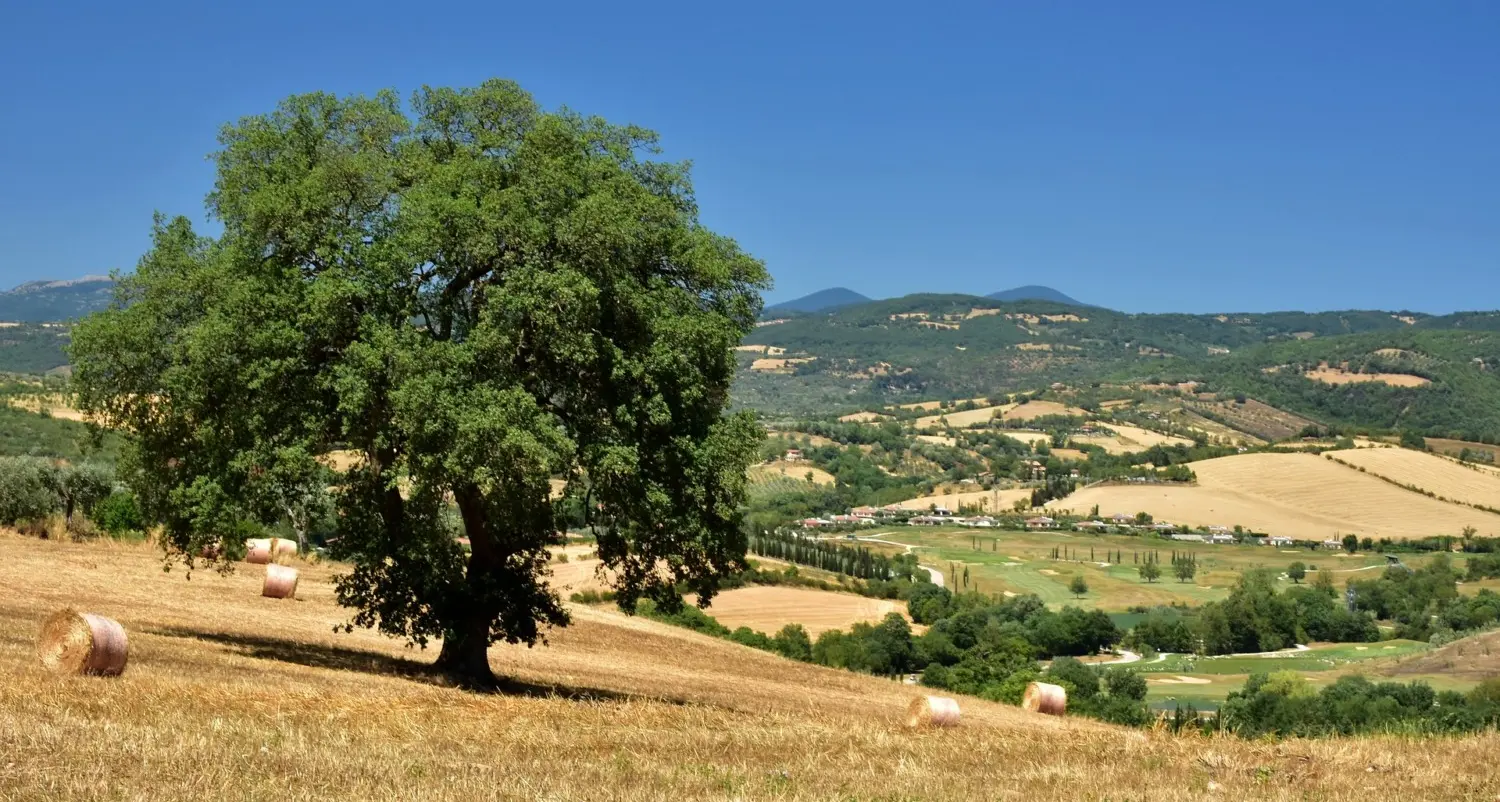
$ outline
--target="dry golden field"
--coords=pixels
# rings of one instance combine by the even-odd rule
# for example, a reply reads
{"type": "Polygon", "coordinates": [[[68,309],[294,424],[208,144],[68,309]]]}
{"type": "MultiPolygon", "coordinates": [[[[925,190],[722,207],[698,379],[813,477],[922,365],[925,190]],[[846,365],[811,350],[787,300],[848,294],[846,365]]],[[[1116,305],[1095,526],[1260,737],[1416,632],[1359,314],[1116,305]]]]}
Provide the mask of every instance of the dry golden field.
{"type": "MultiPolygon", "coordinates": [[[[939,410],[945,402],[941,401],[926,401],[924,402],[914,402],[899,405],[893,408],[904,410],[933,411],[939,410]]],[[[989,399],[981,398],[966,399],[978,406],[984,406],[989,404],[989,399]]],[[[965,400],[959,400],[954,403],[963,403],[965,400]]]]}
{"type": "Polygon", "coordinates": [[[1492,508],[1500,508],[1500,475],[1488,471],[1472,469],[1451,459],[1408,449],[1396,448],[1365,448],[1329,453],[1334,460],[1403,485],[1414,486],[1452,501],[1492,508]]]}
{"type": "Polygon", "coordinates": [[[890,613],[895,612],[905,615],[905,602],[875,599],[848,593],[836,593],[805,588],[752,586],[723,592],[715,597],[706,612],[731,629],[743,626],[772,635],[787,624],[801,623],[813,638],[830,629],[847,629],[857,622],[877,623],[890,613]]]}
{"type": "Polygon", "coordinates": [[[1500,535],[1500,515],[1441,501],[1397,487],[1378,478],[1309,454],[1247,454],[1192,463],[1198,478],[1198,486],[1139,485],[1094,487],[1072,494],[1064,502],[1070,509],[1086,512],[1097,503],[1102,514],[1148,512],[1157,519],[1187,525],[1242,525],[1255,531],[1313,540],[1339,537],[1345,534],[1400,539],[1459,533],[1466,526],[1474,526],[1481,535],[1500,535]]]}
{"type": "Polygon", "coordinates": [[[749,470],[749,476],[753,482],[757,476],[785,476],[796,479],[803,480],[811,473],[813,483],[820,485],[831,485],[835,483],[835,477],[824,470],[819,468],[808,462],[787,462],[780,459],[774,462],[753,466],[749,470]]]}
{"type": "Polygon", "coordinates": [[[84,421],[85,417],[82,412],[71,406],[66,398],[60,394],[41,395],[17,396],[7,399],[10,405],[16,408],[31,412],[44,413],[53,418],[74,421],[84,421]]]}
{"type": "Polygon", "coordinates": [[[1383,373],[1355,373],[1344,369],[1325,366],[1303,374],[1307,378],[1324,383],[1338,385],[1355,383],[1376,382],[1398,387],[1416,387],[1429,384],[1430,380],[1423,377],[1407,374],[1383,373]]]}
{"type": "Polygon", "coordinates": [[[1085,416],[1089,414],[1084,410],[1049,401],[1032,401],[1026,404],[1015,405],[1005,411],[1003,416],[1005,420],[1032,420],[1039,417],[1055,415],[1080,416],[1085,416]]]}
{"type": "Polygon", "coordinates": [[[841,416],[838,421],[842,422],[871,423],[878,423],[890,417],[879,413],[868,411],[863,412],[853,413],[841,416]]]}
{"type": "Polygon", "coordinates": [[[1105,435],[1077,436],[1070,438],[1076,443],[1100,446],[1108,453],[1116,455],[1144,451],[1155,446],[1192,445],[1192,441],[1179,437],[1167,435],[1130,425],[1109,422],[1102,424],[1115,432],[1114,436],[1105,435]]]}
{"type": "Polygon", "coordinates": [[[296,602],[262,599],[258,570],[244,566],[234,575],[162,573],[159,556],[147,547],[46,542],[0,533],[0,773],[0,800],[46,800],[583,800],[1086,799],[1090,800],[1309,799],[1340,801],[1494,799],[1500,791],[1500,774],[1481,756],[1500,748],[1497,734],[1429,742],[1396,737],[1269,743],[1126,730],[1084,720],[1043,717],[965,697],[958,729],[909,733],[899,723],[913,689],[887,680],[798,664],[720,640],[606,611],[574,607],[575,624],[536,648],[495,647],[491,663],[509,679],[503,693],[482,695],[446,688],[423,670],[429,657],[371,632],[333,633],[346,614],[332,604],[331,567],[305,565],[296,602]],[[118,680],[64,677],[47,674],[35,658],[33,640],[42,617],[67,605],[115,617],[131,632],[130,665],[118,680]]]}
{"type": "Polygon", "coordinates": [[[919,418],[915,423],[915,429],[920,430],[949,426],[956,428],[966,428],[986,424],[999,414],[1003,414],[1015,405],[1007,405],[983,407],[971,410],[950,412],[919,418]]]}
{"type": "Polygon", "coordinates": [[[1030,489],[1016,489],[987,491],[978,490],[926,496],[899,502],[900,507],[907,510],[928,510],[934,504],[956,513],[960,505],[977,505],[984,501],[986,511],[991,513],[1011,510],[1015,501],[1023,498],[1028,499],[1032,496],[1030,489]]]}

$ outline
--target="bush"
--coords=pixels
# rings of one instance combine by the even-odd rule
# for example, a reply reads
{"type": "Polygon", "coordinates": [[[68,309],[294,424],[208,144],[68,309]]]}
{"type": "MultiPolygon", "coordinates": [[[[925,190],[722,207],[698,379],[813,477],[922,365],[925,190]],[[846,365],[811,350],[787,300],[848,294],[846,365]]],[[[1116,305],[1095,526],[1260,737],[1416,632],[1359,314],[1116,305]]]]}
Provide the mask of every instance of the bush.
{"type": "Polygon", "coordinates": [[[56,469],[49,460],[32,457],[0,457],[0,524],[15,525],[23,521],[42,521],[60,508],[61,500],[57,493],[53,475],[56,469]]]}
{"type": "Polygon", "coordinates": [[[117,491],[104,498],[95,505],[91,517],[100,528],[112,536],[121,537],[130,533],[143,531],[145,526],[136,497],[130,491],[117,491]]]}

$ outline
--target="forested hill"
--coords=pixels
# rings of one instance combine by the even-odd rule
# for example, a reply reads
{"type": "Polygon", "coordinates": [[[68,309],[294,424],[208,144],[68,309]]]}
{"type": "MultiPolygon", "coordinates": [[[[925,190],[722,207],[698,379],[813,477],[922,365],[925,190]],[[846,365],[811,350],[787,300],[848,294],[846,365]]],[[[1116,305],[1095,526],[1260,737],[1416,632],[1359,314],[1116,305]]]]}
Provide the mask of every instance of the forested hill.
{"type": "Polygon", "coordinates": [[[1268,396],[1267,401],[1323,421],[1387,427],[1413,426],[1435,434],[1500,432],[1500,312],[1432,316],[1408,312],[1370,311],[1190,314],[1126,314],[1104,309],[1034,301],[1006,303],[969,295],[913,295],[759,327],[744,342],[786,349],[787,364],[763,361],[745,372],[736,393],[746,405],[806,414],[808,402],[848,406],[911,398],[962,398],[1080,381],[1194,379],[1268,396]],[[1393,374],[1389,380],[1369,378],[1378,373],[1393,374]]]}

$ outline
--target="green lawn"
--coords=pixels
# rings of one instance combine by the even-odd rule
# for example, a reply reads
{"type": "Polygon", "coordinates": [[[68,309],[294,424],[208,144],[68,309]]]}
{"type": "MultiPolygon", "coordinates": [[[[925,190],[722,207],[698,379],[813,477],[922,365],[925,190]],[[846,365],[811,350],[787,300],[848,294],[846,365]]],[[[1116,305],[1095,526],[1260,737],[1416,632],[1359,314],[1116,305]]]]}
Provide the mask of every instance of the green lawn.
{"type": "MultiPolygon", "coordinates": [[[[1261,546],[1182,543],[1152,536],[1100,535],[1054,531],[975,530],[956,527],[893,527],[882,531],[883,539],[916,546],[923,564],[939,569],[949,578],[956,566],[961,591],[963,569],[967,566],[971,575],[967,588],[993,594],[1036,594],[1052,607],[1070,604],[1120,613],[1132,607],[1184,603],[1194,605],[1225,598],[1243,570],[1262,567],[1283,570],[1295,560],[1308,564],[1310,577],[1319,567],[1332,570],[1338,585],[1361,570],[1377,572],[1385,565],[1384,556],[1378,553],[1346,555],[1306,550],[1291,552],[1261,546]],[[1172,552],[1196,554],[1198,572],[1192,581],[1181,582],[1170,572],[1172,552]],[[1148,584],[1139,578],[1139,562],[1149,553],[1160,555],[1163,577],[1148,584]],[[1067,589],[1075,575],[1083,575],[1091,591],[1078,600],[1067,589]],[[1108,553],[1119,551],[1122,563],[1106,565],[1108,553]],[[1073,558],[1052,560],[1054,547],[1073,558]]],[[[1423,555],[1403,559],[1414,568],[1427,560],[1423,555]]]]}

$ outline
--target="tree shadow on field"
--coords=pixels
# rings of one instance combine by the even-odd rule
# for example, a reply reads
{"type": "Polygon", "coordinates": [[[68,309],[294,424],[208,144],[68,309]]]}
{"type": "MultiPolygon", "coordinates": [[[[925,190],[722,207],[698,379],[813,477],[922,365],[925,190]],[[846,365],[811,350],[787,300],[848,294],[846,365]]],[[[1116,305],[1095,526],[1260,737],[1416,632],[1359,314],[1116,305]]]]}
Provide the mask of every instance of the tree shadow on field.
{"type": "MultiPolygon", "coordinates": [[[[446,688],[458,688],[451,679],[428,663],[371,651],[262,636],[206,631],[180,627],[166,627],[148,630],[149,634],[175,638],[182,638],[221,644],[239,655],[317,668],[398,677],[446,688]]],[[[483,689],[462,688],[477,693],[491,693],[532,698],[560,698],[572,701],[652,701],[683,705],[688,704],[687,700],[628,693],[596,688],[532,682],[498,676],[496,687],[483,689]]]]}

